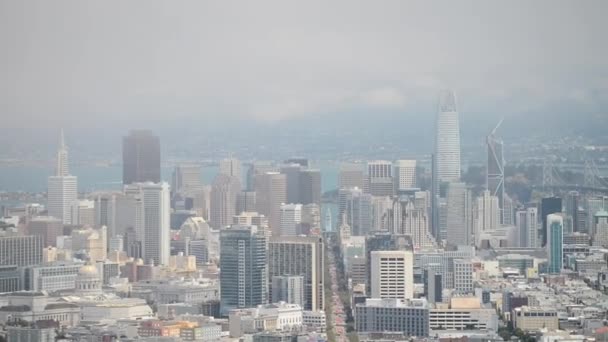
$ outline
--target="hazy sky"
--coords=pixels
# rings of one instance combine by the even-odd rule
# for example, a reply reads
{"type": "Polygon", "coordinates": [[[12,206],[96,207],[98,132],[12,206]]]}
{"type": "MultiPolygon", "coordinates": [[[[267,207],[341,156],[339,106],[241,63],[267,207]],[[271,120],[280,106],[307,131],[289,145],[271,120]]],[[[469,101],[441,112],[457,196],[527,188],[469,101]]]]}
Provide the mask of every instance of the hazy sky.
{"type": "Polygon", "coordinates": [[[192,1],[38,1],[0,0],[0,117],[8,127],[59,125],[69,128],[105,122],[160,121],[193,118],[213,121],[217,117],[251,118],[264,121],[356,111],[372,114],[388,111],[414,115],[432,115],[438,90],[449,86],[457,91],[461,113],[538,114],[562,104],[577,110],[607,114],[608,90],[608,1],[484,1],[192,1]]]}

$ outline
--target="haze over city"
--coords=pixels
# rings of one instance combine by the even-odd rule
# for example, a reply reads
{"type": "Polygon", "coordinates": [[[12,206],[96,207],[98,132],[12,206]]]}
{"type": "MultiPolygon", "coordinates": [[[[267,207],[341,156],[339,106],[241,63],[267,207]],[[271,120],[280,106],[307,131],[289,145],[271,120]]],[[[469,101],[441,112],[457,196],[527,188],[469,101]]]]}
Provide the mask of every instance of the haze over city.
{"type": "Polygon", "coordinates": [[[608,339],[608,55],[607,1],[480,1],[176,1],[0,1],[0,329],[0,342],[397,342],[602,341],[608,339]]]}

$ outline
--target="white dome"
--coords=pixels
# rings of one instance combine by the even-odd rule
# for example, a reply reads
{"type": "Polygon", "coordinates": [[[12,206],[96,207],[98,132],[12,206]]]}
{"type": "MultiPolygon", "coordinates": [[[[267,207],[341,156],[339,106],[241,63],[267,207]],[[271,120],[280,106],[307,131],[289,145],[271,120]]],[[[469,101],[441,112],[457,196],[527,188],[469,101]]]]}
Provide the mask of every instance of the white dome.
{"type": "Polygon", "coordinates": [[[79,276],[98,277],[98,274],[97,269],[94,265],[88,264],[86,264],[79,269],[79,276]]]}

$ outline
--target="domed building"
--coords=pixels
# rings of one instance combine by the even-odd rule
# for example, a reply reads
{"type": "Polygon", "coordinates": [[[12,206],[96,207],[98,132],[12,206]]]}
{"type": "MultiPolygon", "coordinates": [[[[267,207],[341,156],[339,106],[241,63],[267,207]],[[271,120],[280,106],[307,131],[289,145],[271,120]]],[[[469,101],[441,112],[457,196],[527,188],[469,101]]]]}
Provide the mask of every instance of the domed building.
{"type": "Polygon", "coordinates": [[[99,276],[97,268],[93,264],[87,263],[80,268],[78,275],[76,279],[76,294],[83,296],[93,296],[102,294],[102,282],[99,276]]]}

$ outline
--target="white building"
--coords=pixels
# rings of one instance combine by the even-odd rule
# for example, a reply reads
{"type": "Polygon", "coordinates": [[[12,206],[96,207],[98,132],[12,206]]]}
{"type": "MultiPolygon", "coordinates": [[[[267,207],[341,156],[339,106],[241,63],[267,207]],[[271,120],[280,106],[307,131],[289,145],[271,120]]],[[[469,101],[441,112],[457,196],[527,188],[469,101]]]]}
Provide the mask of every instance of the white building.
{"type": "Polygon", "coordinates": [[[201,187],[201,169],[200,165],[192,164],[178,164],[175,168],[173,172],[172,179],[172,188],[175,192],[179,193],[183,193],[184,191],[197,189],[201,187]]]}
{"type": "Polygon", "coordinates": [[[474,288],[473,285],[473,265],[471,260],[463,259],[457,259],[453,261],[454,271],[454,289],[457,293],[464,294],[473,293],[474,288]]]}
{"type": "Polygon", "coordinates": [[[538,231],[539,227],[538,220],[538,212],[537,208],[532,207],[521,210],[516,213],[517,241],[517,246],[521,247],[525,247],[536,248],[538,245],[538,231]]]}
{"type": "Polygon", "coordinates": [[[470,245],[473,241],[471,225],[472,226],[471,218],[472,214],[471,207],[471,195],[465,184],[459,182],[457,183],[449,183],[447,193],[447,243],[455,246],[462,245],[470,245]]]}
{"type": "Polygon", "coordinates": [[[417,187],[416,184],[416,160],[397,160],[395,163],[395,173],[394,177],[395,183],[395,189],[397,192],[410,190],[417,187]]]}
{"type": "Polygon", "coordinates": [[[461,173],[460,154],[460,138],[459,119],[458,115],[455,95],[453,91],[447,90],[440,93],[437,121],[436,126],[435,155],[436,170],[437,182],[456,182],[460,180],[461,173]]]}
{"type": "Polygon", "coordinates": [[[302,204],[283,204],[280,208],[280,236],[291,236],[298,235],[299,224],[301,223],[302,213],[302,204]]]}
{"type": "Polygon", "coordinates": [[[220,160],[219,165],[219,173],[222,174],[235,177],[242,183],[242,172],[241,163],[238,159],[234,158],[228,158],[220,160]]]}
{"type": "Polygon", "coordinates": [[[272,290],[271,297],[271,303],[284,302],[291,304],[297,304],[304,308],[304,280],[303,276],[273,276],[271,280],[271,286],[272,290]]]}
{"type": "Polygon", "coordinates": [[[499,227],[500,221],[500,214],[499,201],[498,197],[491,195],[490,191],[486,190],[477,199],[477,203],[476,207],[477,211],[475,219],[476,219],[476,225],[475,229],[476,237],[481,232],[494,230],[499,227]]]}
{"type": "Polygon", "coordinates": [[[95,226],[95,202],[92,200],[88,200],[76,200],[73,205],[71,214],[72,216],[72,225],[92,226],[91,227],[95,226]]]}
{"type": "Polygon", "coordinates": [[[368,173],[367,175],[368,179],[369,193],[374,196],[392,196],[394,192],[393,175],[393,166],[391,161],[377,160],[379,161],[371,161],[367,163],[368,173]]]}
{"type": "Polygon", "coordinates": [[[298,305],[281,302],[273,304],[260,305],[255,308],[241,309],[231,310],[229,314],[229,323],[230,337],[237,338],[246,334],[255,333],[261,331],[287,331],[303,326],[303,313],[302,308],[298,305]]]}
{"type": "Polygon", "coordinates": [[[69,225],[73,224],[72,219],[72,208],[77,200],[77,177],[73,176],[49,176],[48,181],[47,208],[49,216],[57,218],[63,221],[63,223],[69,225]]]}
{"type": "Polygon", "coordinates": [[[166,183],[136,183],[125,186],[125,192],[135,197],[141,201],[140,214],[137,218],[142,222],[137,232],[138,238],[141,242],[143,259],[147,262],[153,260],[156,265],[167,265],[170,253],[170,200],[169,185],[166,183]]]}
{"type": "Polygon", "coordinates": [[[414,289],[413,272],[413,253],[409,251],[373,251],[371,254],[371,298],[394,299],[409,299],[413,298],[414,289]]]}

